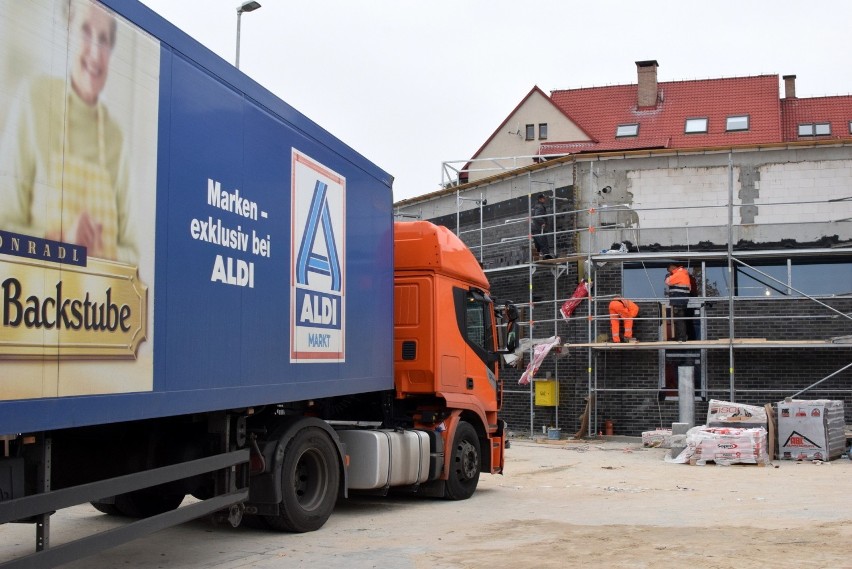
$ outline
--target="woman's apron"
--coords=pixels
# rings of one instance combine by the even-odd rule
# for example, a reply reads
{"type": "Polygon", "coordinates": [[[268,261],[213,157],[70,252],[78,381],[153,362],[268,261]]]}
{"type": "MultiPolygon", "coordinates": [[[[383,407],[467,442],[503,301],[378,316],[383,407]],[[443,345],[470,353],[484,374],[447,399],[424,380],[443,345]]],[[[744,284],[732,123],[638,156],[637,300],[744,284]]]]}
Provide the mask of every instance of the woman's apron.
{"type": "Polygon", "coordinates": [[[80,216],[86,211],[95,225],[100,227],[100,242],[89,248],[87,255],[115,260],[117,256],[118,217],[116,202],[116,194],[106,162],[103,107],[97,103],[97,123],[98,161],[94,162],[76,155],[70,151],[69,139],[70,103],[66,111],[62,150],[50,157],[50,179],[56,181],[56,191],[50,192],[47,207],[46,235],[61,235],[63,241],[74,243],[75,236],[68,234],[75,225],[80,216]]]}

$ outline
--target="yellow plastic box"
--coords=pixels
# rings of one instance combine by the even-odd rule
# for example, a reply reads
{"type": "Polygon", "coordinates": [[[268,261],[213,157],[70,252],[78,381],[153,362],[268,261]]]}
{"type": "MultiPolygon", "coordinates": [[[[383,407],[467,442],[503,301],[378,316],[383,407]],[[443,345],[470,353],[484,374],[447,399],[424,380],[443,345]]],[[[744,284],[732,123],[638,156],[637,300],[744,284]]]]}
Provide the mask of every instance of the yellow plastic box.
{"type": "Polygon", "coordinates": [[[557,406],[559,401],[559,397],[558,382],[555,380],[535,380],[535,405],[542,406],[557,406]]]}

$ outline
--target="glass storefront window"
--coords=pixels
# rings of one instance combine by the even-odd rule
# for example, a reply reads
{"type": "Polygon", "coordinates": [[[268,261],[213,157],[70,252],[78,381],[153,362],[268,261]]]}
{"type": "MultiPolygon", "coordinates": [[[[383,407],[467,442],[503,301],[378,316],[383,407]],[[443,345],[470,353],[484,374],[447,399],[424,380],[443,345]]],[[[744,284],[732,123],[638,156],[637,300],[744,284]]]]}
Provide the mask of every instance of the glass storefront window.
{"type": "Polygon", "coordinates": [[[759,297],[788,296],[791,292],[788,286],[788,268],[785,260],[783,264],[761,265],[754,265],[754,269],[740,265],[735,267],[736,279],[736,286],[735,290],[738,297],[759,297]]]}
{"type": "Polygon", "coordinates": [[[666,267],[643,266],[640,264],[625,264],[623,271],[623,296],[630,299],[665,299],[664,282],[667,272],[666,267]]]}
{"type": "MultiPolygon", "coordinates": [[[[815,296],[844,295],[852,294],[852,262],[845,260],[834,262],[815,262],[793,259],[788,273],[787,259],[767,264],[751,264],[754,268],[735,265],[736,297],[775,297],[800,295],[793,288],[807,295],[815,296]]],[[[665,299],[664,289],[665,267],[636,263],[624,263],[622,289],[625,297],[633,299],[665,299]]],[[[705,264],[704,270],[698,263],[688,269],[696,278],[699,297],[704,289],[706,297],[728,297],[730,285],[727,266],[705,264]]]]}
{"type": "MultiPolygon", "coordinates": [[[[792,286],[803,293],[814,296],[827,295],[845,295],[852,294],[852,262],[826,263],[812,263],[793,260],[792,267],[792,286]]],[[[792,294],[799,294],[793,290],[792,294]]]]}

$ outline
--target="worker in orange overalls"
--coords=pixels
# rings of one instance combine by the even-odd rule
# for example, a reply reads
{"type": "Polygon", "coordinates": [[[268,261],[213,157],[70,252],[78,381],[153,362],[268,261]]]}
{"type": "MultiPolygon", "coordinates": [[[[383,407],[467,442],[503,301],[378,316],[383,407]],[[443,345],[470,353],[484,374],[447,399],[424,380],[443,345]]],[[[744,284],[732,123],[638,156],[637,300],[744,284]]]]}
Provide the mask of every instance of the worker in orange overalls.
{"type": "Polygon", "coordinates": [[[617,296],[609,303],[609,310],[613,343],[621,343],[620,330],[620,322],[624,321],[624,339],[627,343],[635,341],[633,337],[633,319],[639,314],[639,308],[637,304],[627,299],[617,296]]]}
{"type": "Polygon", "coordinates": [[[686,310],[688,305],[689,297],[692,292],[692,283],[689,272],[681,265],[677,263],[669,263],[667,271],[668,273],[665,279],[666,293],[669,299],[672,310],[672,316],[674,321],[675,335],[675,341],[688,341],[686,321],[686,310]]]}

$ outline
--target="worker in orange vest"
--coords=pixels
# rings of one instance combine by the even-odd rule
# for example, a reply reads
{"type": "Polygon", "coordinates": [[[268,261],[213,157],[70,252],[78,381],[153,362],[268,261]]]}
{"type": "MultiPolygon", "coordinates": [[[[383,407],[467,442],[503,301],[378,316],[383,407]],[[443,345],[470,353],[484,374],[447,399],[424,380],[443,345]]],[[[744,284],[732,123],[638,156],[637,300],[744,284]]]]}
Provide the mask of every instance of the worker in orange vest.
{"type": "Polygon", "coordinates": [[[665,280],[666,290],[666,294],[669,298],[672,309],[672,316],[674,320],[675,336],[675,341],[684,341],[688,340],[685,317],[690,295],[692,291],[692,282],[689,273],[683,266],[676,263],[672,263],[668,265],[668,274],[665,280]]]}
{"type": "Polygon", "coordinates": [[[613,343],[621,343],[620,330],[620,322],[624,321],[624,340],[627,342],[634,342],[633,333],[633,319],[639,314],[639,308],[637,304],[620,296],[616,296],[609,304],[609,310],[613,343]]]}

